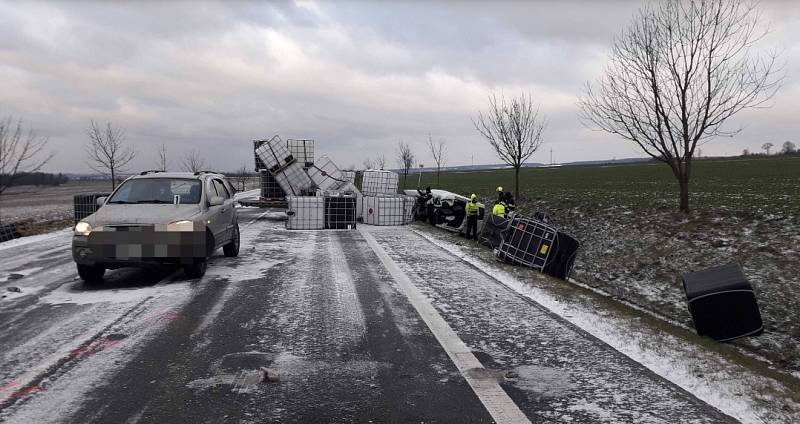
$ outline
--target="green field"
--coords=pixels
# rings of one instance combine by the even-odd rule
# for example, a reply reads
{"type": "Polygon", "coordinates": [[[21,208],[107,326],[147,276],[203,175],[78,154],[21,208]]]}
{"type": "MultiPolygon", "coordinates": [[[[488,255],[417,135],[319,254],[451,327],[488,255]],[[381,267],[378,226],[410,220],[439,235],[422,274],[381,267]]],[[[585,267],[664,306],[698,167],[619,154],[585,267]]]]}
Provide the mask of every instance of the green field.
{"type": "MultiPolygon", "coordinates": [[[[551,204],[561,209],[576,206],[584,208],[603,208],[622,206],[636,210],[673,208],[677,209],[678,189],[676,181],[668,167],[660,163],[604,166],[573,166],[557,168],[531,168],[522,170],[520,176],[520,198],[517,203],[523,208],[530,202],[551,204]]],[[[696,210],[725,209],[734,212],[757,215],[768,214],[800,216],[800,156],[787,157],[696,161],[691,182],[691,207],[696,210]]],[[[434,173],[422,174],[422,184],[464,194],[475,193],[483,200],[494,200],[494,189],[499,185],[513,192],[513,170],[456,173],[452,172],[442,173],[439,185],[434,173]]],[[[416,187],[417,175],[409,176],[409,188],[416,187]]]]}

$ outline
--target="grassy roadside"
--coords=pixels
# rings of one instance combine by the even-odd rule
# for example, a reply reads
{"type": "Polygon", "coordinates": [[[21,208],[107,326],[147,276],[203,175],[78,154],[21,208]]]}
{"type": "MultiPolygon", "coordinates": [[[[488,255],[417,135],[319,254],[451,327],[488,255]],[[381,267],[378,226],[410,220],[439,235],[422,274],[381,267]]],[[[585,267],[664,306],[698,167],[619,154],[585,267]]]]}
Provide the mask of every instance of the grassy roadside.
{"type": "MultiPolygon", "coordinates": [[[[676,214],[677,186],[668,168],[660,164],[643,164],[526,169],[521,172],[521,194],[516,205],[523,214],[547,211],[558,227],[575,235],[582,243],[573,275],[580,282],[607,295],[652,312],[691,328],[693,324],[687,310],[681,279],[683,273],[730,262],[740,263],[754,286],[765,325],[765,333],[761,336],[736,340],[731,344],[769,360],[781,371],[800,374],[800,251],[800,157],[772,157],[751,159],[697,161],[692,186],[692,214],[676,214]]],[[[481,199],[494,200],[497,185],[513,191],[513,170],[498,170],[470,173],[442,173],[440,185],[433,184],[434,174],[424,174],[422,183],[463,194],[476,193],[481,199]]]]}

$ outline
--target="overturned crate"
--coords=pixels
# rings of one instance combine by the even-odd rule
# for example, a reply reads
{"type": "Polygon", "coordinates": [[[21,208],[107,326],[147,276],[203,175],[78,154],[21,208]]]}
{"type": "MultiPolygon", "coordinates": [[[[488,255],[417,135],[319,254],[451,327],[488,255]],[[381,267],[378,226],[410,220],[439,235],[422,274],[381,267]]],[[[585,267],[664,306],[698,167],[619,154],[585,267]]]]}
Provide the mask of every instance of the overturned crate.
{"type": "Polygon", "coordinates": [[[291,155],[286,146],[279,136],[275,135],[270,140],[257,140],[253,143],[258,145],[255,149],[256,155],[267,170],[274,175],[280,170],[292,163],[296,162],[296,159],[291,155]]]}
{"type": "Polygon", "coordinates": [[[260,197],[264,199],[283,199],[287,196],[285,192],[278,183],[274,176],[264,169],[260,173],[260,197]]]}
{"type": "Polygon", "coordinates": [[[323,191],[335,191],[344,189],[349,184],[344,175],[328,156],[323,156],[308,169],[308,175],[318,188],[323,191]]]}
{"type": "Polygon", "coordinates": [[[314,140],[306,139],[287,139],[287,148],[289,152],[304,168],[309,169],[315,164],[314,144],[315,144],[314,140]]]}
{"type": "Polygon", "coordinates": [[[106,197],[110,195],[110,193],[83,193],[74,195],[73,199],[74,213],[74,222],[76,223],[96,212],[100,207],[97,203],[97,198],[106,197]]]}
{"type": "Polygon", "coordinates": [[[384,194],[396,194],[398,190],[399,174],[390,171],[378,170],[366,170],[363,171],[361,191],[365,196],[372,196],[384,194]]]}
{"type": "Polygon", "coordinates": [[[256,147],[256,154],[261,160],[267,170],[274,178],[276,182],[284,192],[288,195],[298,196],[307,194],[312,191],[313,183],[303,168],[289,152],[286,146],[277,135],[272,138],[265,141],[256,147]]]}
{"type": "Polygon", "coordinates": [[[313,182],[299,163],[295,162],[284,167],[272,174],[277,183],[287,195],[299,196],[308,194],[313,191],[313,182]]]}
{"type": "Polygon", "coordinates": [[[320,230],[325,228],[325,198],[321,196],[287,196],[287,201],[288,207],[287,212],[288,218],[286,222],[286,228],[294,230],[320,230]]]}
{"type": "Polygon", "coordinates": [[[508,262],[526,266],[542,271],[547,264],[556,236],[557,230],[551,226],[540,221],[520,216],[515,216],[510,221],[501,243],[496,252],[497,257],[508,262]]]}
{"type": "Polygon", "coordinates": [[[268,141],[266,140],[253,140],[254,154],[254,160],[255,172],[266,171],[267,167],[261,159],[258,154],[258,148],[262,145],[268,141]]]}

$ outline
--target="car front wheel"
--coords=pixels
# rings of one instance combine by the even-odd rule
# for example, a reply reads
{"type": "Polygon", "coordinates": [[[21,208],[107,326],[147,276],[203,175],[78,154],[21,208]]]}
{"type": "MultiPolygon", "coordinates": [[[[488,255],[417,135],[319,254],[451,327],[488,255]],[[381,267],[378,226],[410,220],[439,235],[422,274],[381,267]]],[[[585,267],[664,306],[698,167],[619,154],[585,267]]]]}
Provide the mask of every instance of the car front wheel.
{"type": "Polygon", "coordinates": [[[106,270],[104,266],[98,265],[77,265],[78,275],[85,283],[90,284],[97,284],[101,283],[106,270]]]}
{"type": "Polygon", "coordinates": [[[234,257],[238,256],[240,245],[240,233],[238,224],[236,224],[233,231],[233,235],[231,241],[227,244],[223,246],[223,252],[226,257],[234,257]]]}
{"type": "Polygon", "coordinates": [[[185,275],[189,278],[199,278],[203,277],[206,271],[207,267],[207,260],[203,260],[190,264],[184,265],[183,268],[185,275]]]}

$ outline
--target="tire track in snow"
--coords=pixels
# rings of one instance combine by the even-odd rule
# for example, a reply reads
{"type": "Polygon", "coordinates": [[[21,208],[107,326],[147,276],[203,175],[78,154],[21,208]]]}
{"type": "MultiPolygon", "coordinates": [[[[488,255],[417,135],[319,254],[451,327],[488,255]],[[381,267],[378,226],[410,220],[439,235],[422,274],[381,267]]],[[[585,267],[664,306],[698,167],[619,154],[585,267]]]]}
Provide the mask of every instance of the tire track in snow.
{"type": "Polygon", "coordinates": [[[146,303],[151,300],[152,296],[144,299],[130,308],[121,315],[114,319],[99,331],[85,338],[78,345],[64,346],[42,363],[20,376],[13,382],[0,387],[0,413],[12,406],[24,403],[28,396],[43,390],[41,383],[46,379],[52,382],[61,374],[76,366],[79,362],[88,357],[88,352],[99,351],[109,346],[107,345],[97,344],[100,339],[111,334],[111,330],[137,311],[143,308],[146,303]],[[3,387],[8,387],[7,394],[3,394],[3,387]]]}

